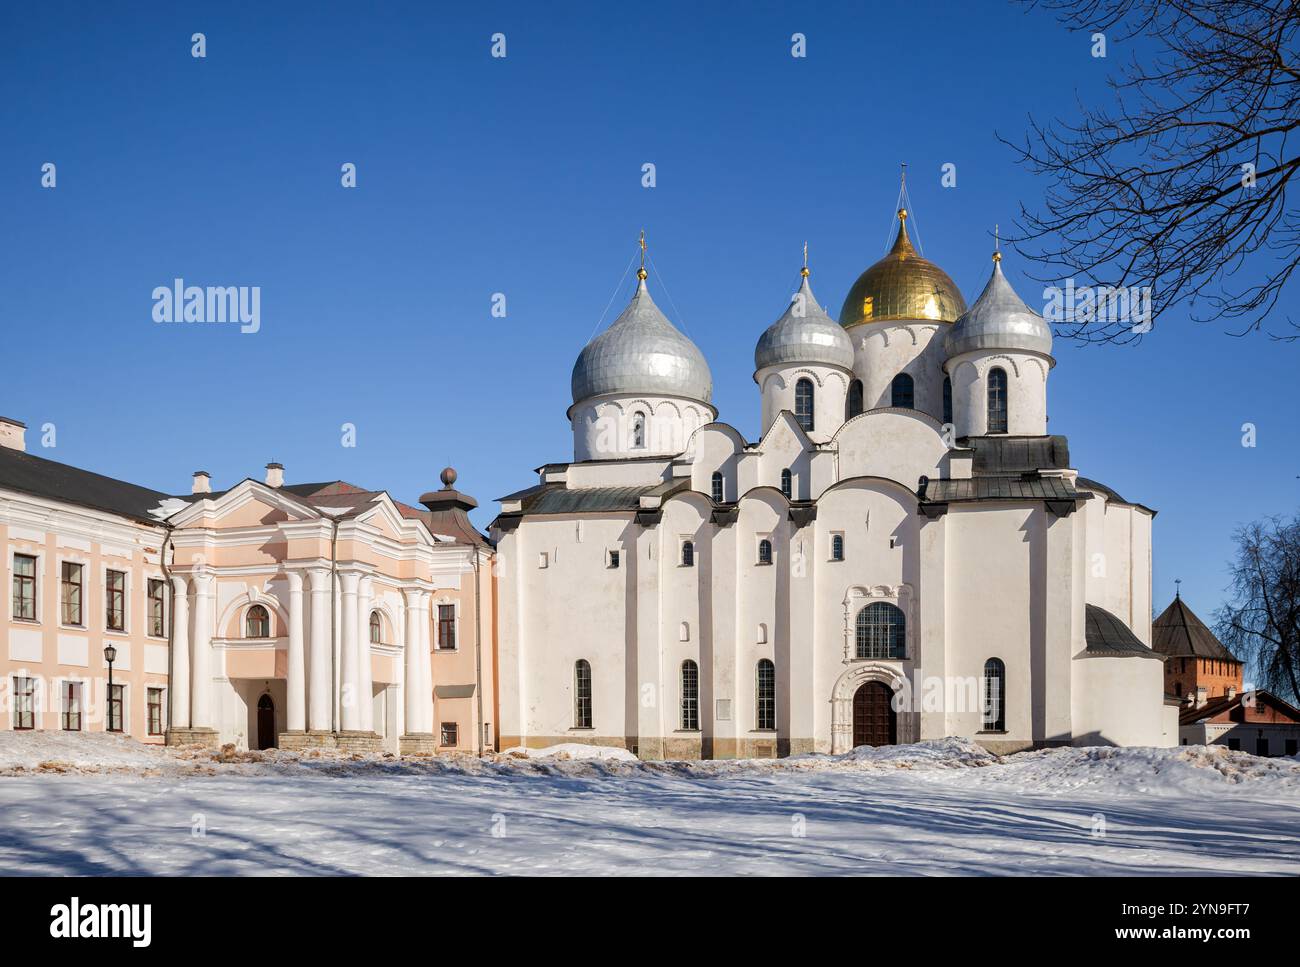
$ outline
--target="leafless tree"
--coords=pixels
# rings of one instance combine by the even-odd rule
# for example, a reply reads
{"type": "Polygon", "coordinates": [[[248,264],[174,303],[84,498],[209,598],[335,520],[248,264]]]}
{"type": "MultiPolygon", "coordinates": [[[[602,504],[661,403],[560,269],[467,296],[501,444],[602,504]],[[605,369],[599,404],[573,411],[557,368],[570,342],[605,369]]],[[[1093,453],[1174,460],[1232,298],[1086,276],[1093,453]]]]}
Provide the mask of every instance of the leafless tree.
{"type": "Polygon", "coordinates": [[[1216,631],[1221,641],[1240,658],[1254,661],[1262,686],[1294,700],[1300,697],[1300,515],[1289,521],[1276,517],[1240,528],[1234,536],[1238,554],[1232,565],[1231,601],[1216,612],[1216,631]]]}
{"type": "MultiPolygon", "coordinates": [[[[1218,320],[1234,336],[1262,330],[1279,339],[1300,340],[1300,325],[1272,316],[1300,262],[1300,213],[1286,191],[1300,164],[1293,133],[1300,124],[1300,0],[1020,0],[1028,6],[1052,11],[1068,29],[1105,34],[1109,54],[1131,40],[1136,51],[1111,82],[1116,108],[1079,107],[1077,118],[1041,124],[1030,117],[1027,135],[1010,144],[1032,171],[1048,177],[1050,187],[1041,205],[1021,208],[1017,249],[1050,271],[1044,282],[1074,277],[1078,286],[1148,288],[1152,321],[1182,302],[1194,321],[1218,320]]],[[[1140,334],[1129,321],[1095,313],[1064,321],[1060,333],[1083,342],[1128,342],[1140,334]]]]}

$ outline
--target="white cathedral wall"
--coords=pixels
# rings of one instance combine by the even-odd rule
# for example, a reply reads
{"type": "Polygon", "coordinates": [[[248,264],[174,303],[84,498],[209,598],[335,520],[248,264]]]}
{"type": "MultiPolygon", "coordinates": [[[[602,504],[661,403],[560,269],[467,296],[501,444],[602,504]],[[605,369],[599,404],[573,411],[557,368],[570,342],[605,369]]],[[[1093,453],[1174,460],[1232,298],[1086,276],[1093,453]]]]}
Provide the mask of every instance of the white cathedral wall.
{"type": "Polygon", "coordinates": [[[1124,621],[1141,641],[1151,646],[1151,535],[1152,515],[1142,508],[1109,500],[1104,494],[1094,491],[1092,498],[1085,502],[1082,513],[1086,522],[1086,600],[1107,610],[1124,621]]]}
{"type": "Polygon", "coordinates": [[[1177,733],[1169,731],[1165,720],[1163,663],[1155,658],[1080,657],[1074,661],[1075,679],[1072,701],[1075,745],[1173,746],[1177,744],[1177,733]]]}
{"type": "Polygon", "coordinates": [[[937,424],[921,414],[896,410],[883,412],[866,413],[847,422],[835,439],[840,480],[869,474],[895,480],[911,488],[916,488],[920,476],[938,477],[949,453],[937,424]]]}
{"type": "Polygon", "coordinates": [[[987,379],[989,370],[1000,366],[1007,374],[1008,435],[1042,435],[1047,434],[1046,387],[1049,364],[1043,357],[1030,353],[979,352],[962,354],[948,361],[948,371],[952,380],[954,421],[957,438],[988,433],[988,416],[987,379]]]}
{"type": "Polygon", "coordinates": [[[575,403],[569,412],[574,436],[574,460],[581,461],[657,455],[674,455],[684,451],[692,434],[700,427],[712,421],[717,414],[712,408],[696,401],[673,397],[632,394],[611,394],[575,403]],[[635,446],[634,423],[636,414],[644,415],[645,427],[642,447],[635,446]]]}
{"type": "Polygon", "coordinates": [[[938,420],[942,418],[943,338],[949,323],[891,321],[860,324],[847,329],[855,349],[854,375],[863,382],[864,410],[886,407],[892,405],[892,381],[899,372],[908,372],[914,380],[915,406],[938,420]]]}
{"type": "Polygon", "coordinates": [[[825,443],[844,422],[848,387],[851,375],[835,366],[807,364],[787,367],[767,367],[755,373],[755,379],[761,389],[762,431],[765,435],[782,410],[795,414],[795,392],[799,378],[808,378],[814,382],[813,430],[808,434],[814,442],[825,443]]]}

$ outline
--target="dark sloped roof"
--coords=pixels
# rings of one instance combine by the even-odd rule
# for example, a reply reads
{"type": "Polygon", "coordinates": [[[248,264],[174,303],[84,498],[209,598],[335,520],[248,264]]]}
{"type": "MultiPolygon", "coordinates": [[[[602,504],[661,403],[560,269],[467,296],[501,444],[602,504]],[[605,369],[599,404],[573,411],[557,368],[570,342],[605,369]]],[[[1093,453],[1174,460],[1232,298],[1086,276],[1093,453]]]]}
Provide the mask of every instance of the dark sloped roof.
{"type": "Polygon", "coordinates": [[[975,475],[990,474],[1014,474],[1043,469],[1064,469],[1070,467],[1067,437],[1059,435],[1030,437],[993,435],[963,438],[960,442],[974,451],[972,471],[975,475]]]}
{"type": "Polygon", "coordinates": [[[954,501],[999,499],[1014,500],[1072,500],[1080,496],[1067,480],[1061,477],[1042,477],[1027,475],[1022,477],[1014,476],[989,476],[960,479],[938,479],[929,481],[922,499],[929,502],[950,502],[954,501]]]}
{"type": "Polygon", "coordinates": [[[1192,657],[1240,662],[1182,600],[1179,595],[1153,623],[1153,646],[1156,651],[1171,657],[1192,657]]]}
{"type": "Polygon", "coordinates": [[[148,512],[169,499],[170,495],[6,447],[0,447],[0,487],[36,496],[115,514],[122,517],[157,525],[161,521],[148,512]]]}
{"type": "Polygon", "coordinates": [[[1085,604],[1085,630],[1086,650],[1087,654],[1105,657],[1146,657],[1159,659],[1159,655],[1142,643],[1123,621],[1112,613],[1096,605],[1085,604]]]}
{"type": "Polygon", "coordinates": [[[555,514],[587,512],[636,511],[640,506],[640,498],[660,489],[660,484],[648,486],[632,486],[568,489],[562,487],[548,488],[524,504],[523,512],[527,514],[555,514]]]}
{"type": "Polygon", "coordinates": [[[1194,706],[1182,709],[1179,716],[1180,725],[1189,725],[1233,710],[1241,706],[1248,695],[1253,695],[1256,702],[1270,705],[1300,724],[1300,710],[1267,690],[1258,689],[1251,692],[1240,692],[1232,698],[1222,696],[1208,700],[1206,704],[1198,708],[1194,706]]]}
{"type": "Polygon", "coordinates": [[[1080,476],[1077,479],[1078,486],[1098,491],[1104,495],[1110,500],[1119,503],[1129,503],[1120,494],[1113,489],[1097,481],[1080,476]]]}

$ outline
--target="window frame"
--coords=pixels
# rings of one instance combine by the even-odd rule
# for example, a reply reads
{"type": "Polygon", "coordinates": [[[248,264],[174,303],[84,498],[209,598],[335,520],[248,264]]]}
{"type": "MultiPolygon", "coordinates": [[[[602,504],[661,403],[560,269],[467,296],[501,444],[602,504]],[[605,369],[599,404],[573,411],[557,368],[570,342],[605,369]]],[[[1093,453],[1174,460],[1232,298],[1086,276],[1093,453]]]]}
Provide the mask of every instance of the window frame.
{"type": "Polygon", "coordinates": [[[39,555],[15,551],[11,555],[11,592],[10,599],[12,620],[36,624],[40,623],[40,605],[39,590],[40,559],[39,555]],[[30,587],[30,598],[31,612],[30,616],[20,612],[20,602],[27,602],[26,596],[20,593],[20,587],[30,587]],[[19,573],[18,563],[20,559],[31,562],[32,570],[30,575],[19,573]]]}
{"type": "Polygon", "coordinates": [[[679,566],[692,569],[695,565],[695,548],[694,541],[690,539],[685,539],[681,541],[679,559],[679,566]]]}
{"type": "Polygon", "coordinates": [[[1005,369],[999,365],[989,369],[986,379],[986,432],[990,434],[1005,434],[1009,432],[1009,380],[1005,369]],[[995,421],[995,414],[999,417],[995,421]]]}
{"type": "Polygon", "coordinates": [[[129,588],[127,571],[107,567],[103,569],[104,585],[104,628],[107,633],[128,634],[127,612],[129,588]],[[113,575],[120,578],[120,586],[114,587],[113,575]],[[117,617],[117,624],[113,623],[115,613],[117,617]],[[115,612],[114,607],[115,600],[118,606],[115,612]]]}
{"type": "Polygon", "coordinates": [[[155,638],[166,639],[168,630],[167,583],[162,577],[146,577],[145,581],[146,599],[146,636],[155,638]],[[155,597],[154,593],[155,587],[159,594],[155,597]]]}
{"type": "Polygon", "coordinates": [[[714,471],[711,477],[711,499],[716,503],[723,503],[725,499],[725,479],[723,475],[720,471],[714,471]]]}
{"type": "Polygon", "coordinates": [[[846,421],[862,414],[865,410],[864,388],[862,380],[856,378],[850,382],[848,392],[846,396],[846,421]]]}
{"type": "Polygon", "coordinates": [[[781,470],[780,481],[780,490],[787,500],[793,500],[793,475],[790,468],[786,467],[781,470]]]}
{"type": "Polygon", "coordinates": [[[368,619],[368,640],[370,645],[383,644],[383,619],[379,609],[371,609],[368,619]]]}
{"type": "Polygon", "coordinates": [[[105,731],[117,734],[127,734],[127,683],[115,682],[110,686],[106,684],[105,723],[105,731]],[[117,710],[117,728],[112,727],[115,720],[114,711],[115,705],[117,710]]]}
{"type": "Polygon", "coordinates": [[[459,725],[458,721],[440,721],[440,747],[447,748],[457,748],[459,745],[459,725]],[[447,741],[449,734],[452,741],[447,741]]]}
{"type": "Polygon", "coordinates": [[[62,679],[59,684],[60,702],[60,731],[84,731],[84,682],[76,679],[62,679]],[[76,727],[69,725],[75,715],[76,727]],[[75,699],[75,711],[71,710],[75,699]]]}
{"type": "Polygon", "coordinates": [[[755,665],[755,727],[756,731],[776,731],[776,681],[775,664],[771,659],[761,658],[755,665]]]}
{"type": "Polygon", "coordinates": [[[908,651],[907,644],[907,614],[893,601],[870,601],[859,609],[854,619],[854,660],[906,660],[908,651]],[[886,637],[882,655],[878,637],[882,632],[886,637]],[[880,615],[888,615],[888,620],[879,620],[880,615]]]}
{"type": "Polygon", "coordinates": [[[12,701],[13,715],[10,725],[14,731],[32,731],[36,729],[36,697],[37,683],[35,677],[24,675],[11,675],[10,682],[13,697],[12,701]]]}
{"type": "Polygon", "coordinates": [[[441,651],[453,652],[459,650],[458,623],[458,605],[454,602],[437,602],[435,619],[437,624],[436,645],[436,650],[441,651]],[[451,613],[450,618],[446,617],[447,612],[451,613]]]}
{"type": "Polygon", "coordinates": [[[915,400],[915,378],[910,374],[903,371],[894,376],[891,382],[891,408],[916,409],[915,400]],[[906,398],[907,402],[900,402],[900,396],[906,398]]]}
{"type": "Polygon", "coordinates": [[[1006,665],[1000,658],[990,657],[984,664],[981,680],[981,732],[1006,733],[1006,665]],[[997,681],[997,693],[996,714],[990,715],[992,690],[990,683],[997,681]]]}
{"type": "Polygon", "coordinates": [[[577,659],[574,664],[574,729],[588,730],[594,728],[594,705],[591,663],[585,659],[577,659]]]}
{"type": "Polygon", "coordinates": [[[832,562],[843,562],[845,559],[845,538],[843,532],[832,532],[830,544],[830,553],[829,560],[832,562]]]}
{"type": "Polygon", "coordinates": [[[815,386],[812,379],[804,375],[796,381],[794,396],[794,415],[797,423],[807,433],[813,432],[815,428],[815,386]]]}
{"type": "Polygon", "coordinates": [[[680,703],[679,712],[679,725],[681,731],[700,732],[699,685],[699,666],[693,659],[686,659],[681,664],[679,674],[680,703]]]}
{"type": "Polygon", "coordinates": [[[769,566],[773,564],[774,558],[774,550],[770,538],[763,537],[759,539],[757,546],[757,565],[762,566],[769,566]]]}
{"type": "Polygon", "coordinates": [[[59,609],[60,625],[70,628],[85,629],[86,625],[86,563],[72,560],[60,560],[60,592],[59,609]],[[75,604],[77,621],[69,620],[69,588],[76,589],[76,600],[75,604]],[[77,572],[77,579],[75,583],[68,580],[67,573],[70,568],[75,568],[77,572]]]}
{"type": "Polygon", "coordinates": [[[150,685],[146,687],[146,731],[149,736],[159,736],[164,735],[167,727],[166,716],[166,686],[150,685]],[[154,714],[157,710],[157,730],[155,730],[155,723],[154,714]],[[153,702],[156,694],[158,703],[153,702]]]}
{"type": "Polygon", "coordinates": [[[250,640],[264,640],[272,638],[272,633],[270,611],[266,606],[259,603],[253,603],[246,609],[244,616],[244,638],[250,640]],[[261,633],[256,632],[253,624],[255,612],[260,612],[264,623],[261,633]]]}

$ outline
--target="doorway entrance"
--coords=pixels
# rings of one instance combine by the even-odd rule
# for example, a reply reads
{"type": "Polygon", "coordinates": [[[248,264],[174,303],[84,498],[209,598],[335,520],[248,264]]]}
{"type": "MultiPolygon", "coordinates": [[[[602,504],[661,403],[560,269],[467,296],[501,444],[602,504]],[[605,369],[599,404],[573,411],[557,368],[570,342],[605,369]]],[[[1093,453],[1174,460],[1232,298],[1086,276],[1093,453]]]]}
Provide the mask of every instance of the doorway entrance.
{"type": "Polygon", "coordinates": [[[853,747],[867,745],[872,746],[891,745],[897,742],[897,716],[892,704],[893,692],[884,682],[868,681],[858,688],[853,699],[853,747]]]}
{"type": "Polygon", "coordinates": [[[276,748],[275,712],[273,700],[269,694],[263,694],[258,701],[257,710],[257,750],[276,748]]]}

